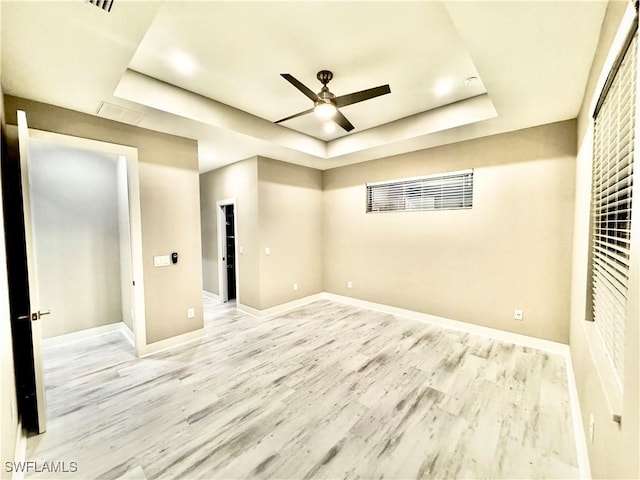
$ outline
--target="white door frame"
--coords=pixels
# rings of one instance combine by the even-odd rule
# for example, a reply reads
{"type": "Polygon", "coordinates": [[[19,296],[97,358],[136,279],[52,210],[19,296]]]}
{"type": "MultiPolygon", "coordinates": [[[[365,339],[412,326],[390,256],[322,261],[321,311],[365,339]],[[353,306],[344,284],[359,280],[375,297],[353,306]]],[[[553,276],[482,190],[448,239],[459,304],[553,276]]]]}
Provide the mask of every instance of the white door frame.
{"type": "Polygon", "coordinates": [[[127,146],[33,129],[29,129],[29,139],[59,145],[102,153],[113,154],[126,157],[127,166],[127,180],[129,192],[129,214],[131,238],[132,276],[134,282],[132,300],[134,317],[133,321],[134,345],[136,357],[142,355],[146,347],[146,323],[144,299],[144,285],[141,222],[140,203],[140,192],[138,158],[138,150],[134,147],[127,146]]]}
{"type": "Polygon", "coordinates": [[[232,205],[234,214],[234,222],[235,268],[236,300],[239,305],[240,301],[239,278],[238,257],[239,253],[238,246],[238,237],[237,232],[238,228],[237,219],[237,212],[236,197],[222,200],[216,202],[217,228],[218,258],[218,279],[220,302],[228,302],[227,274],[226,247],[226,219],[222,212],[222,207],[232,205]]]}

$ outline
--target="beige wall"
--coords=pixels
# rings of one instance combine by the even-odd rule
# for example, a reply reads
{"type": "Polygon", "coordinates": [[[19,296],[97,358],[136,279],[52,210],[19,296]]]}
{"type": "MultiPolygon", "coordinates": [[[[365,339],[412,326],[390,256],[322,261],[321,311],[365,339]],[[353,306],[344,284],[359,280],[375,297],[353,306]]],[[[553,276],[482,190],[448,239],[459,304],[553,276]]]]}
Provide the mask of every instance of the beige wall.
{"type": "Polygon", "coordinates": [[[575,150],[575,121],[568,121],[324,171],[324,288],[329,292],[546,339],[568,343],[568,327],[575,150]],[[474,204],[471,210],[456,210],[365,214],[365,183],[459,170],[474,168],[474,204]],[[513,321],[514,309],[524,310],[524,321],[513,321]],[[353,289],[347,289],[347,281],[353,281],[353,289]]]}
{"type": "Polygon", "coordinates": [[[304,167],[260,157],[258,161],[259,203],[260,292],[261,296],[260,309],[265,309],[323,291],[322,270],[322,172],[311,168],[304,167]],[[264,251],[265,247],[270,247],[270,255],[266,256],[264,251]],[[293,282],[298,283],[298,291],[293,290],[293,282]]]}
{"type": "Polygon", "coordinates": [[[37,102],[5,95],[5,108],[8,124],[16,124],[16,109],[25,110],[31,128],[135,147],[138,149],[142,232],[147,344],[195,330],[203,327],[202,312],[202,267],[200,227],[197,143],[192,140],[160,133],[37,102]],[[163,268],[153,268],[153,256],[167,254],[176,251],[180,256],[179,264],[163,268]],[[186,314],[189,307],[196,307],[196,317],[188,320],[186,314]]]}
{"type": "Polygon", "coordinates": [[[569,121],[325,171],[325,172],[258,157],[201,175],[204,276],[205,289],[218,294],[215,203],[221,199],[236,198],[238,202],[238,241],[245,255],[239,255],[240,303],[261,310],[319,292],[325,291],[566,343],[569,337],[569,301],[576,124],[569,121]],[[365,214],[365,183],[462,169],[475,168],[474,209],[453,211],[365,214]],[[513,321],[513,309],[524,309],[524,322],[513,321]],[[353,281],[353,289],[346,289],[347,281],[353,281]],[[293,282],[298,282],[299,290],[293,291],[293,282]]]}
{"type": "Polygon", "coordinates": [[[42,335],[46,338],[122,321],[122,311],[117,183],[117,160],[115,156],[38,142],[30,144],[31,211],[34,228],[33,233],[38,250],[37,260],[39,299],[42,307],[52,311],[42,324],[42,335]]]}
{"type": "MultiPolygon", "coordinates": [[[[607,368],[606,361],[593,346],[599,339],[593,336],[593,323],[585,321],[588,290],[589,230],[592,149],[591,111],[590,106],[595,95],[599,95],[595,88],[627,2],[610,2],[593,65],[583,106],[579,116],[578,141],[579,149],[576,178],[575,230],[573,246],[571,329],[570,346],[585,432],[589,432],[590,417],[593,416],[595,423],[593,443],[587,438],[591,470],[593,478],[640,478],[640,421],[639,417],[640,389],[639,325],[638,308],[640,293],[637,275],[639,238],[635,238],[632,259],[636,272],[631,281],[629,296],[629,312],[626,320],[625,347],[624,391],[621,400],[622,425],[612,422],[612,409],[606,393],[613,388],[602,383],[606,377],[599,376],[598,371],[606,376],[607,368]]],[[[638,231],[638,224],[634,225],[634,236],[638,231]]],[[[634,212],[633,217],[637,223],[638,212],[634,212]]],[[[634,201],[634,210],[638,210],[638,203],[634,201]]]]}
{"type": "Polygon", "coordinates": [[[322,219],[322,173],[317,170],[259,157],[255,157],[201,175],[201,218],[203,237],[203,270],[205,290],[219,295],[216,202],[236,198],[237,243],[244,253],[237,252],[239,288],[239,303],[260,310],[284,303],[322,291],[321,263],[322,219]],[[270,256],[265,255],[265,246],[270,248],[270,256]],[[298,290],[293,290],[293,282],[298,283],[298,290]]]}
{"type": "Polygon", "coordinates": [[[237,265],[236,270],[239,283],[238,294],[238,301],[253,308],[260,308],[258,242],[258,195],[257,159],[255,157],[200,175],[201,198],[200,203],[202,234],[203,282],[205,290],[219,295],[218,274],[217,209],[216,201],[235,199],[236,203],[235,214],[238,246],[243,248],[243,254],[236,253],[237,265]]]}

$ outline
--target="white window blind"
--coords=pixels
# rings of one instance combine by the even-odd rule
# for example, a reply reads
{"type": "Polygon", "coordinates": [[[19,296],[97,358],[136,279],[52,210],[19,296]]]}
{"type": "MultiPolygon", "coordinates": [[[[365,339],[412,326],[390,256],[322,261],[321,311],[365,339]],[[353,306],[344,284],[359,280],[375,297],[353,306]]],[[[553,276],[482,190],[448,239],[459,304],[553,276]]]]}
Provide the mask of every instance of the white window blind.
{"type": "Polygon", "coordinates": [[[627,303],[632,202],[637,74],[637,32],[630,43],[608,87],[600,101],[595,117],[592,190],[592,273],[593,317],[621,389],[623,376],[625,323],[627,303]]]}
{"type": "Polygon", "coordinates": [[[434,175],[375,183],[368,183],[366,187],[367,201],[366,212],[414,211],[420,210],[461,209],[473,208],[473,169],[434,175]]]}

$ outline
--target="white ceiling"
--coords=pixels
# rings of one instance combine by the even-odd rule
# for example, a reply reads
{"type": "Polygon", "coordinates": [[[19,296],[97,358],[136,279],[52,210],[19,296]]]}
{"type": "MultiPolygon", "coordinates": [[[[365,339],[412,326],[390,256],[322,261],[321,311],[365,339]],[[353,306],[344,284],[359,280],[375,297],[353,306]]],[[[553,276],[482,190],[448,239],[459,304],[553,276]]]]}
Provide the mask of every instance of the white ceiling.
{"type": "MultiPolygon", "coordinates": [[[[283,2],[261,1],[139,2],[116,0],[110,14],[82,1],[1,1],[3,92],[94,114],[103,101],[144,114],[139,126],[198,139],[201,172],[257,154],[323,169],[438,145],[577,117],[607,1],[434,1],[395,2],[363,1],[283,2]],[[334,94],[341,95],[388,83],[393,93],[340,109],[356,128],[348,134],[338,127],[334,133],[327,133],[313,113],[276,125],[273,121],[313,107],[309,100],[279,75],[288,72],[317,92],[321,86],[314,76],[323,68],[335,72],[329,87],[334,94]],[[189,69],[176,68],[175,59],[180,57],[189,69]],[[471,86],[464,85],[467,77],[479,77],[471,86]]],[[[122,121],[131,122],[135,116],[123,116],[122,121]]]]}

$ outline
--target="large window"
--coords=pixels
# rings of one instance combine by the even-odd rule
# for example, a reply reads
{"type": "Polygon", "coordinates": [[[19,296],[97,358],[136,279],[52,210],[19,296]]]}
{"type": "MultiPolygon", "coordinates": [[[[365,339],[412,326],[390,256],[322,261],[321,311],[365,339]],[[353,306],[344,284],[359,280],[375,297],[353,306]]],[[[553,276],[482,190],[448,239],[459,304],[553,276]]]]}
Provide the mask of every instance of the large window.
{"type": "Polygon", "coordinates": [[[592,185],[592,314],[621,390],[624,364],[624,342],[629,273],[629,258],[631,239],[631,223],[633,184],[635,124],[637,78],[637,30],[629,40],[628,45],[610,75],[595,111],[593,172],[592,185]]]}
{"type": "Polygon", "coordinates": [[[472,208],[473,202],[473,170],[466,170],[434,175],[376,183],[370,183],[366,185],[367,201],[366,212],[414,211],[419,210],[464,209],[472,208]]]}

